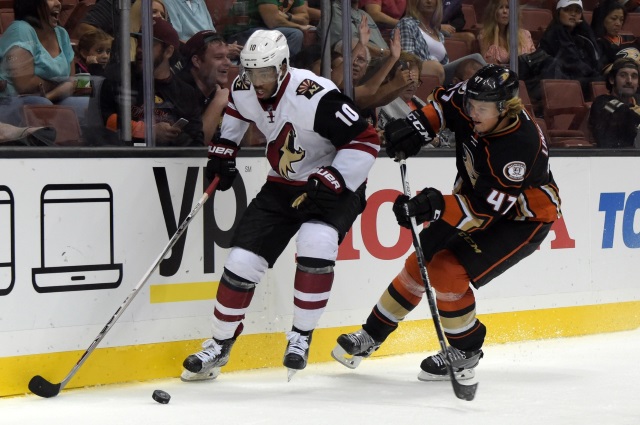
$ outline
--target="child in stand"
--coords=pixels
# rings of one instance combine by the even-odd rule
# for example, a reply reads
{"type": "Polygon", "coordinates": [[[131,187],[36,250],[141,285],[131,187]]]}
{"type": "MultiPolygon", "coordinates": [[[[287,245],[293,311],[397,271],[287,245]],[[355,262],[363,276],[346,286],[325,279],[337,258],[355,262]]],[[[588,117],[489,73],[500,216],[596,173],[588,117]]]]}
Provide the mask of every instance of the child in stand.
{"type": "Polygon", "coordinates": [[[113,37],[101,30],[97,28],[84,33],[78,41],[75,65],[76,74],[90,74],[94,76],[103,76],[105,68],[110,59],[113,37]]]}

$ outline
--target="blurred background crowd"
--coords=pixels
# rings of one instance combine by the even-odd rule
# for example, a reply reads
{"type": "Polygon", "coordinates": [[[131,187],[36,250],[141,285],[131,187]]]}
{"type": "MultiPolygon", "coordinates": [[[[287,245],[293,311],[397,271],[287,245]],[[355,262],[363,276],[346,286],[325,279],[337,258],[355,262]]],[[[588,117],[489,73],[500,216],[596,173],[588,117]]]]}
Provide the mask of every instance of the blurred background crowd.
{"type": "MultiPolygon", "coordinates": [[[[551,147],[602,148],[631,148],[638,147],[640,116],[638,70],[640,63],[640,0],[367,0],[350,0],[350,30],[343,32],[344,3],[340,0],[133,0],[126,12],[131,31],[122,37],[119,0],[0,0],[0,146],[121,146],[142,145],[182,147],[204,146],[216,137],[233,80],[242,74],[238,58],[246,40],[258,28],[278,29],[287,38],[293,67],[308,69],[331,80],[348,93],[382,135],[386,123],[424,105],[434,87],[464,82],[487,62],[516,68],[520,79],[520,95],[531,118],[537,120],[551,147]],[[145,11],[150,10],[153,33],[150,56],[144,52],[142,31],[145,11]],[[145,86],[144,67],[152,67],[153,84],[145,86]],[[143,107],[151,99],[154,108],[143,107]]],[[[260,147],[267,143],[263,135],[252,125],[242,141],[242,147],[260,147]]],[[[446,129],[427,148],[452,148],[456,141],[446,129]]]]}

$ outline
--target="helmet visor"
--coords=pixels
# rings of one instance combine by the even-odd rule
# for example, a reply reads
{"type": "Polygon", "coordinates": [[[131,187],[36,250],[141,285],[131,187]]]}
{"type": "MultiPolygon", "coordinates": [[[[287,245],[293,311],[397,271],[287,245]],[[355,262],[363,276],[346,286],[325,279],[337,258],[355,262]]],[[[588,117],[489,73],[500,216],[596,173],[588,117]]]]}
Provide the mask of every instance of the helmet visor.
{"type": "Polygon", "coordinates": [[[275,66],[268,67],[253,69],[244,69],[245,74],[251,83],[255,86],[267,85],[276,82],[278,77],[278,74],[275,66]]]}
{"type": "Polygon", "coordinates": [[[464,100],[464,109],[466,114],[473,119],[483,120],[496,118],[500,116],[500,112],[498,106],[496,102],[476,100],[469,97],[465,95],[464,100]]]}

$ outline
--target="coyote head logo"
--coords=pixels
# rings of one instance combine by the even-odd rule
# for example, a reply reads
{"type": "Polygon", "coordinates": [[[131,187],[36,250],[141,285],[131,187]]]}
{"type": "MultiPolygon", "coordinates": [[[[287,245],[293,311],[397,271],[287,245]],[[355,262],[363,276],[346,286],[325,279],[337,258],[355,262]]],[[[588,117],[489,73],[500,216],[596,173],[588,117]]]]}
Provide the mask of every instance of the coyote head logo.
{"type": "Polygon", "coordinates": [[[291,180],[289,173],[295,173],[292,164],[301,161],[305,156],[305,151],[301,148],[296,149],[295,142],[297,135],[296,131],[292,124],[287,121],[274,141],[269,142],[267,149],[267,157],[273,170],[286,179],[291,180]]]}

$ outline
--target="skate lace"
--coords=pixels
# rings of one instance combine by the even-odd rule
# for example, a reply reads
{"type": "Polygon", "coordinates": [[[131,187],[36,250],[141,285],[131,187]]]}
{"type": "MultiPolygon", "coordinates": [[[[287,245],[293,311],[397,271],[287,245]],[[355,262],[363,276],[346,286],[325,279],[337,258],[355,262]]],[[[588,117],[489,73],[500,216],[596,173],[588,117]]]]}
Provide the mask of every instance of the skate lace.
{"type": "Polygon", "coordinates": [[[362,350],[372,348],[375,344],[375,342],[371,336],[367,333],[363,331],[359,331],[348,335],[349,338],[353,341],[355,346],[362,350]]]}
{"type": "MultiPolygon", "coordinates": [[[[466,360],[466,357],[463,351],[457,349],[453,347],[448,347],[448,350],[451,361],[453,362],[457,360],[466,360]]],[[[436,366],[440,367],[445,365],[446,354],[442,350],[436,354],[432,356],[432,359],[436,365],[436,366]]]]}
{"type": "Polygon", "coordinates": [[[308,339],[309,337],[294,331],[290,331],[286,333],[286,337],[289,342],[287,350],[287,354],[291,353],[300,355],[301,356],[305,356],[307,351],[309,347],[308,339]]]}
{"type": "Polygon", "coordinates": [[[195,354],[196,358],[197,357],[204,363],[210,362],[216,359],[217,355],[218,357],[222,351],[222,347],[212,339],[208,339],[202,343],[203,350],[195,354]]]}

